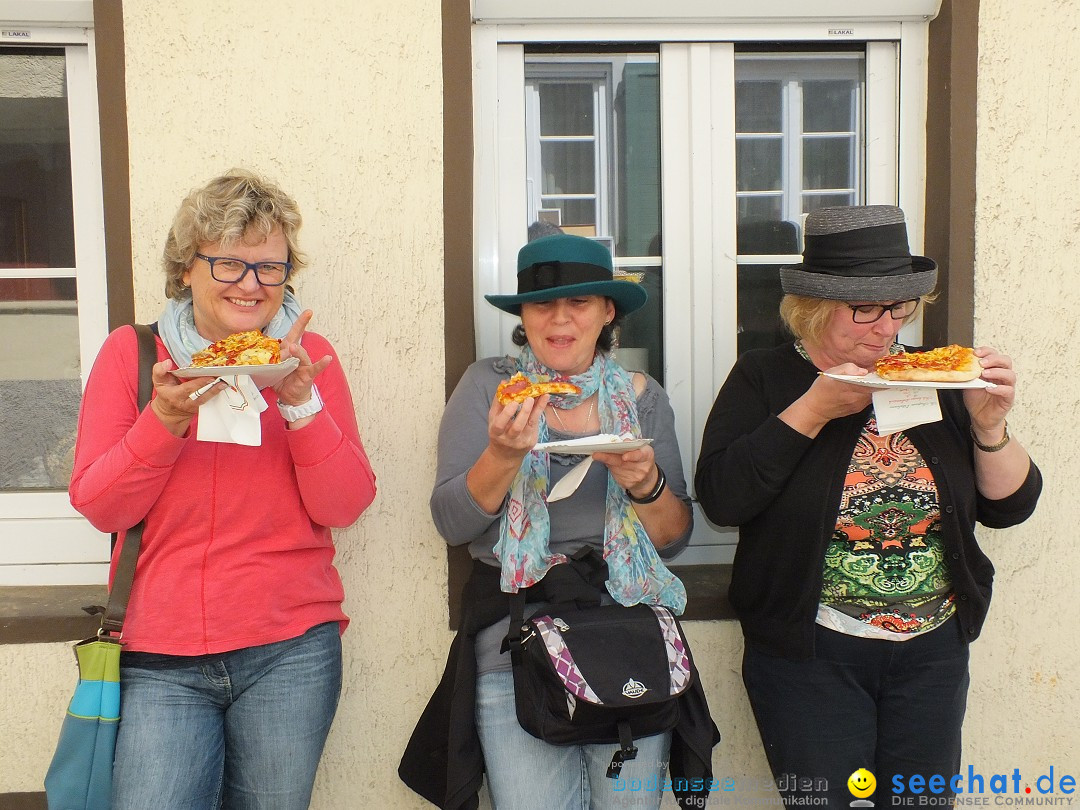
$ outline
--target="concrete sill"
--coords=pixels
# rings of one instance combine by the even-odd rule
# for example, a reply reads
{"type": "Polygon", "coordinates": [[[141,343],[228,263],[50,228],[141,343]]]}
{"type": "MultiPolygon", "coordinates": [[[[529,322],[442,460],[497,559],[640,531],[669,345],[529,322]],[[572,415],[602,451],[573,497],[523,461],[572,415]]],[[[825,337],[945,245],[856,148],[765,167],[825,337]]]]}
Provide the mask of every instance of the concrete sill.
{"type": "Polygon", "coordinates": [[[44,792],[38,792],[34,793],[0,793],[0,808],[4,808],[4,810],[47,810],[46,796],[44,792]]]}
{"type": "Polygon", "coordinates": [[[104,605],[107,600],[107,591],[104,585],[90,586],[0,586],[0,644],[61,642],[76,641],[94,635],[100,624],[100,618],[86,613],[82,608],[91,605],[104,605]]]}

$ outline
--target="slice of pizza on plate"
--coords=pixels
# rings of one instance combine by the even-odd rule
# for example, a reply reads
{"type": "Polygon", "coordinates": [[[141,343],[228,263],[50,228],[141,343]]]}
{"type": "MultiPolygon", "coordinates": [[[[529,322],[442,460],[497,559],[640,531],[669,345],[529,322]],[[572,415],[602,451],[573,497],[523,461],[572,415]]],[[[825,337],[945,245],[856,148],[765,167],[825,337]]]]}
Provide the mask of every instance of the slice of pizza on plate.
{"type": "Polygon", "coordinates": [[[982,374],[982,367],[972,348],[955,345],[955,344],[921,352],[904,352],[884,357],[877,361],[874,369],[877,375],[885,380],[894,381],[925,382],[964,382],[976,379],[982,374]]]}
{"type": "Polygon", "coordinates": [[[212,344],[205,349],[192,355],[192,367],[215,367],[277,364],[280,360],[280,341],[266,336],[258,329],[233,334],[212,344]]]}
{"type": "Polygon", "coordinates": [[[530,398],[537,398],[545,394],[561,395],[570,394],[577,394],[582,391],[578,386],[565,380],[553,380],[542,378],[534,380],[519,372],[508,379],[501,382],[496,390],[496,398],[501,405],[506,405],[512,402],[521,403],[530,398]]]}

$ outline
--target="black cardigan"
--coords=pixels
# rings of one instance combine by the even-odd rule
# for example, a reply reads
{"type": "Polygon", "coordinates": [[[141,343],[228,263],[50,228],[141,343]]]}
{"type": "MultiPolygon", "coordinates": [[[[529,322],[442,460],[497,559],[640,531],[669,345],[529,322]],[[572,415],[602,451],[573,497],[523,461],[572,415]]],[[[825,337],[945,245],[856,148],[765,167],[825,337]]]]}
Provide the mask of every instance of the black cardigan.
{"type": "MultiPolygon", "coordinates": [[[[473,571],[463,591],[462,604],[466,606],[459,631],[452,644],[443,676],[416,726],[397,770],[403,782],[433,804],[445,810],[476,810],[484,768],[482,752],[475,724],[476,665],[474,648],[477,631],[509,616],[509,596],[499,590],[499,570],[474,559],[473,571]]],[[[680,720],[672,735],[669,762],[669,779],[682,785],[673,792],[681,806],[704,806],[713,778],[710,752],[721,737],[711,717],[700,681],[694,668],[694,684],[680,698],[680,720]]],[[[576,561],[553,568],[539,584],[527,590],[526,601],[599,601],[591,583],[581,581],[576,561]]],[[[592,571],[581,576],[596,579],[592,571]]]]}
{"type": "MultiPolygon", "coordinates": [[[[777,417],[812,385],[818,370],[789,343],[775,348],[751,351],[741,356],[718,394],[705,427],[695,479],[697,497],[706,515],[719,525],[740,527],[729,598],[739,617],[746,640],[769,653],[790,658],[810,658],[814,651],[814,626],[822,585],[824,554],[836,524],[843,483],[857,441],[870,410],[830,421],[813,440],[789,427],[777,417]]],[[[957,615],[964,637],[970,641],[979,635],[991,597],[994,568],[975,541],[975,521],[996,529],[1021,523],[1033,512],[1041,490],[1041,473],[1032,461],[1026,480],[1014,494],[997,501],[981,497],[975,486],[969,416],[959,390],[940,390],[939,395],[943,419],[904,431],[929,465],[938,490],[942,534],[957,601],[957,615]]]]}

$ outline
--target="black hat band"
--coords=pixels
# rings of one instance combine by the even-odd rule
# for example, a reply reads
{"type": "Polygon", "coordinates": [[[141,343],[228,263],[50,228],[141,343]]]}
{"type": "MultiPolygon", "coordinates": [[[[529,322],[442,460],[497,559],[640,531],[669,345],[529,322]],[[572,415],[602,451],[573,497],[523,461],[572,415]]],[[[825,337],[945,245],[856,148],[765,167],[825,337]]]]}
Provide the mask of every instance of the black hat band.
{"type": "Polygon", "coordinates": [[[613,280],[612,272],[607,268],[588,263],[568,262],[546,262],[533,265],[518,272],[518,295],[573,285],[595,282],[609,282],[613,280]]]}
{"type": "Polygon", "coordinates": [[[827,234],[805,235],[802,269],[811,272],[859,277],[885,276],[912,272],[912,257],[908,248],[906,228],[902,222],[827,234]]]}

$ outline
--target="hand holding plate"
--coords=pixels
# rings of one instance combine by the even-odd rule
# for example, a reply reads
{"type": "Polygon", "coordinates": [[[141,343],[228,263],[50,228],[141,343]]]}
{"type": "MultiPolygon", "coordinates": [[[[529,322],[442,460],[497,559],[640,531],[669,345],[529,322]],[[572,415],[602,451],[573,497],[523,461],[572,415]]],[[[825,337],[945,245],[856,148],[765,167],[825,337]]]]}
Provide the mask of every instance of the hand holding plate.
{"type": "Polygon", "coordinates": [[[206,386],[206,378],[197,378],[189,380],[180,380],[170,372],[176,367],[171,359],[167,359],[153,365],[152,376],[155,396],[151,400],[150,407],[165,427],[176,436],[182,436],[186,433],[191,421],[201,405],[216,396],[225,386],[224,382],[218,381],[208,389],[198,392],[206,386]]]}

